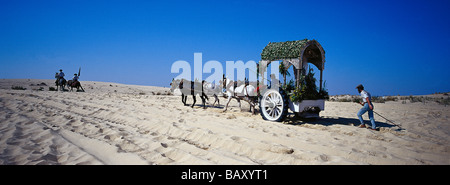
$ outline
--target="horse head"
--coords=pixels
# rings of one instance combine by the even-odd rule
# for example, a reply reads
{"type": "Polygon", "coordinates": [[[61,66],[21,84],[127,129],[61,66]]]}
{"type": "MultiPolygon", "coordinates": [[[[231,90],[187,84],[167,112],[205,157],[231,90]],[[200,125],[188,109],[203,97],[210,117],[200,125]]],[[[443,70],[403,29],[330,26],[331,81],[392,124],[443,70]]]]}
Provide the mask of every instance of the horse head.
{"type": "Polygon", "coordinates": [[[176,81],[174,78],[170,84],[171,87],[170,90],[172,93],[177,87],[178,82],[179,84],[178,80],[179,82],[178,78],[176,81]]]}
{"type": "Polygon", "coordinates": [[[184,79],[181,79],[178,85],[179,90],[180,89],[183,89],[184,79]]]}

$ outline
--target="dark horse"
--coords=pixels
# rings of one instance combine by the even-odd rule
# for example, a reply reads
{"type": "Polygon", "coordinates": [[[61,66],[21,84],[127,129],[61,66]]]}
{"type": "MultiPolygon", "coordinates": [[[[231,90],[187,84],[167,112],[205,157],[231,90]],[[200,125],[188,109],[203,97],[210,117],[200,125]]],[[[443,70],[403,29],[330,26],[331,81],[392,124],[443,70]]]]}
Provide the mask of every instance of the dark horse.
{"type": "Polygon", "coordinates": [[[82,84],[78,81],[73,82],[73,80],[69,80],[68,82],[67,80],[67,85],[68,89],[70,86],[72,92],[74,87],[75,89],[76,87],[77,91],[78,93],[80,87],[84,93],[85,92],[81,85],[82,84]]]}
{"type": "Polygon", "coordinates": [[[202,81],[202,83],[190,81],[183,79],[182,80],[174,80],[171,85],[172,85],[172,88],[176,87],[176,83],[179,81],[178,86],[182,94],[182,101],[185,106],[187,106],[186,102],[187,98],[188,95],[192,95],[193,99],[193,103],[191,107],[195,107],[194,106],[196,102],[196,95],[199,95],[202,100],[203,108],[206,109],[206,103],[205,99],[208,100],[209,100],[208,96],[204,93],[203,86],[204,81],[202,81]],[[190,89],[188,85],[187,88],[184,84],[187,83],[185,84],[190,84],[190,89]],[[201,85],[201,90],[196,90],[196,85],[198,89],[201,85]]]}
{"type": "Polygon", "coordinates": [[[55,75],[56,80],[55,83],[57,91],[58,91],[59,88],[61,91],[65,91],[64,86],[66,86],[66,82],[68,82],[63,78],[59,78],[59,76],[57,72],[55,75]]]}

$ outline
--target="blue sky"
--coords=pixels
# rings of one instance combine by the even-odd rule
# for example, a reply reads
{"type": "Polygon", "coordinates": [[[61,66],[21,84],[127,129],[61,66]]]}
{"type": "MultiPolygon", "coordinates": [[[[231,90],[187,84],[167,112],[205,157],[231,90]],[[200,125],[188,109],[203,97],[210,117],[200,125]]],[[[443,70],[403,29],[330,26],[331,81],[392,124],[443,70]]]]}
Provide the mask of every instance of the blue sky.
{"type": "MultiPolygon", "coordinates": [[[[62,67],[68,77],[82,67],[81,80],[92,81],[103,81],[143,85],[168,86],[172,78],[178,75],[169,73],[173,62],[183,60],[193,63],[195,52],[202,52],[204,63],[210,60],[216,60],[220,62],[241,60],[245,62],[249,60],[259,61],[261,51],[268,43],[308,38],[318,40],[325,50],[326,61],[324,75],[330,94],[358,94],[354,87],[362,82],[372,95],[419,95],[437,92],[449,92],[450,44],[450,1],[281,1],[257,0],[245,1],[230,0],[188,1],[119,1],[115,0],[95,1],[70,0],[60,1],[25,1],[21,0],[7,1],[1,0],[0,5],[0,78],[22,78],[53,79],[53,74],[62,67]]],[[[209,74],[203,74],[205,79],[209,74]]]]}

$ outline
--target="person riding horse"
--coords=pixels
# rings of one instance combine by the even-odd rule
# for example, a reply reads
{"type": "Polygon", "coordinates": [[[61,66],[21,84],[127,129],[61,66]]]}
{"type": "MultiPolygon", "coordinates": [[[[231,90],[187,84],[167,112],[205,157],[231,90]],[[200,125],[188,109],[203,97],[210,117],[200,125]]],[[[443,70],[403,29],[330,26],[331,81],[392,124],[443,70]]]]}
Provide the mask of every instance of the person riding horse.
{"type": "Polygon", "coordinates": [[[58,70],[61,72],[55,74],[55,78],[56,78],[55,84],[56,84],[58,90],[58,88],[59,86],[61,90],[64,90],[64,87],[66,83],[66,80],[64,78],[65,74],[64,74],[62,69],[58,70]]]}
{"type": "Polygon", "coordinates": [[[74,73],[74,78],[73,76],[72,80],[67,81],[67,87],[70,88],[71,91],[73,91],[73,88],[76,88],[78,93],[80,87],[83,93],[84,92],[85,92],[79,80],[79,75],[75,74],[74,73]]]}
{"type": "Polygon", "coordinates": [[[55,79],[56,78],[58,79],[54,82],[57,84],[61,84],[63,79],[64,79],[65,74],[64,74],[62,69],[58,70],[61,71],[55,75],[55,79]]]}
{"type": "Polygon", "coordinates": [[[79,83],[78,78],[79,80],[79,76],[75,73],[73,78],[72,81],[72,85],[70,85],[76,87],[79,83]]]}

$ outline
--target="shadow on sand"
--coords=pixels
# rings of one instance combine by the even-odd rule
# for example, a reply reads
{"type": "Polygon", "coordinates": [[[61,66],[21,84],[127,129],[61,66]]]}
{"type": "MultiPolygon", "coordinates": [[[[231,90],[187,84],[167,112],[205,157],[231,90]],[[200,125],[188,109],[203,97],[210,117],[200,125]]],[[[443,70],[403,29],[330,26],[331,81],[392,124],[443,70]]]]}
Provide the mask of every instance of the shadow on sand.
{"type": "MultiPolygon", "coordinates": [[[[359,119],[355,118],[335,117],[331,117],[309,118],[311,119],[297,117],[292,113],[288,113],[288,115],[283,122],[286,124],[296,125],[309,124],[319,124],[324,126],[337,125],[355,126],[359,126],[361,124],[360,123],[359,119]]],[[[379,128],[390,128],[396,127],[398,128],[394,131],[399,131],[404,130],[404,129],[392,124],[386,123],[388,122],[383,122],[376,120],[375,122],[378,129],[379,131],[379,128]]],[[[208,108],[223,109],[224,105],[217,106],[207,105],[205,106],[208,108]]],[[[367,126],[371,126],[371,124],[367,117],[362,117],[364,118],[364,122],[367,126]]],[[[196,104],[195,106],[203,107],[202,106],[204,105],[200,104],[196,104]]],[[[258,108],[256,114],[260,114],[258,108]]],[[[383,118],[378,117],[379,120],[383,120],[383,118]]],[[[263,121],[262,117],[260,121],[263,121]]]]}
{"type": "MultiPolygon", "coordinates": [[[[356,126],[360,125],[360,123],[359,119],[355,118],[335,117],[324,117],[307,119],[303,118],[300,118],[291,114],[286,117],[285,123],[294,125],[309,124],[319,124],[324,126],[337,125],[356,126]]],[[[398,127],[395,125],[393,125],[386,122],[382,122],[377,120],[375,121],[377,128],[383,128],[381,127],[387,128],[398,127]]],[[[365,118],[364,122],[367,126],[371,125],[370,121],[366,118],[365,118]]],[[[403,129],[398,128],[398,131],[403,129]]]]}

